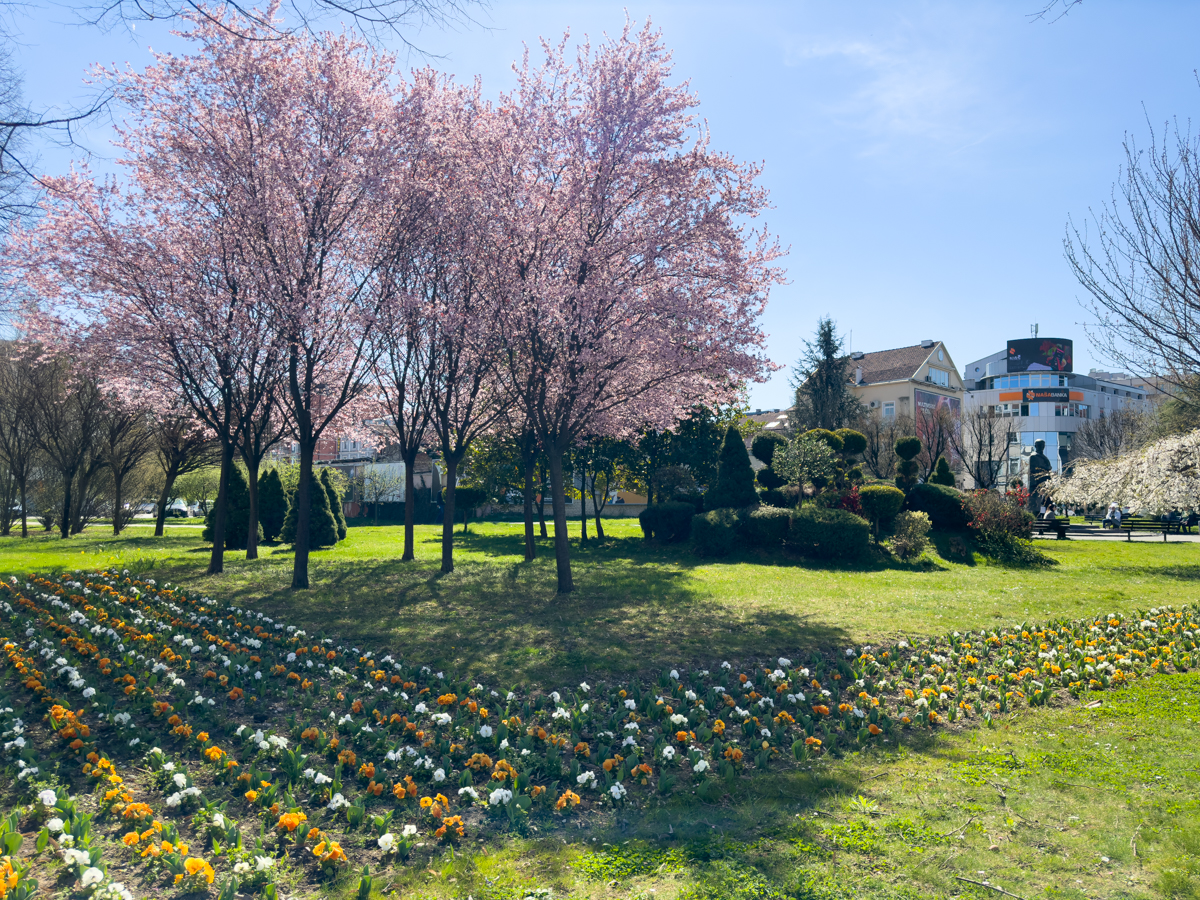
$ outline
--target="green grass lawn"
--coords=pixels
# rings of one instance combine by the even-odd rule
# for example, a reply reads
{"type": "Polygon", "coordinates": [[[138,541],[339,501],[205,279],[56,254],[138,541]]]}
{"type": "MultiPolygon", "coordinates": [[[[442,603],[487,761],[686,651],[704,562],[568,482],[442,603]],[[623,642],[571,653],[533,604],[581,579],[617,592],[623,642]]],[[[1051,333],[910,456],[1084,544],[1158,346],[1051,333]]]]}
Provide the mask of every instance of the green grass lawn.
{"type": "MultiPolygon", "coordinates": [[[[902,743],[815,763],[812,769],[754,778],[737,799],[719,806],[677,798],[646,810],[621,811],[547,833],[525,832],[488,845],[473,842],[420,868],[398,869],[376,880],[384,896],[521,900],[525,896],[657,900],[832,900],[838,898],[1004,897],[995,886],[1021,898],[1200,898],[1200,743],[1200,674],[1160,676],[1065,707],[1020,711],[988,728],[904,736],[902,743]]],[[[555,686],[699,663],[800,654],[878,640],[1193,601],[1200,574],[1197,544],[1050,541],[1039,545],[1058,565],[1029,571],[952,561],[932,552],[921,564],[851,567],[740,554],[721,561],[699,560],[685,548],[646,546],[635,521],[613,521],[606,542],[579,547],[573,524],[576,594],[556,597],[551,542],[540,541],[538,561],[524,563],[519,523],[480,523],[456,538],[456,572],[439,577],[440,529],[419,527],[416,562],[399,563],[400,528],[356,526],[338,548],[313,554],[311,591],[291,593],[289,548],[267,546],[257,562],[229,553],[223,576],[203,576],[209,554],[196,529],[179,529],[158,540],[141,524],[115,540],[100,527],[77,538],[0,539],[0,573],[124,567],[268,612],[314,631],[326,630],[448,671],[555,686]]]]}
{"type": "Polygon", "coordinates": [[[154,576],[293,620],[302,619],[350,639],[386,644],[467,675],[490,674],[505,682],[527,679],[565,683],[601,673],[624,673],[755,656],[787,655],[905,635],[924,635],[1032,620],[1100,614],[1109,610],[1188,601],[1200,580],[1200,546],[1181,543],[1040,542],[1058,566],[1027,570],[951,562],[931,553],[924,564],[854,567],[745,555],[714,561],[697,558],[683,547],[647,547],[635,520],[608,522],[608,541],[572,547],[577,591],[566,597],[556,596],[551,542],[543,539],[535,562],[524,563],[519,523],[480,523],[456,538],[456,571],[440,577],[440,528],[418,527],[416,562],[400,563],[401,528],[356,526],[337,548],[312,554],[310,591],[290,592],[291,553],[288,547],[264,547],[260,560],[245,562],[242,553],[228,553],[226,573],[210,578],[203,575],[209,554],[196,529],[178,529],[157,540],[148,526],[133,526],[119,539],[99,532],[63,541],[53,536],[0,540],[0,573],[108,566],[141,571],[152,565],[154,576]]]}

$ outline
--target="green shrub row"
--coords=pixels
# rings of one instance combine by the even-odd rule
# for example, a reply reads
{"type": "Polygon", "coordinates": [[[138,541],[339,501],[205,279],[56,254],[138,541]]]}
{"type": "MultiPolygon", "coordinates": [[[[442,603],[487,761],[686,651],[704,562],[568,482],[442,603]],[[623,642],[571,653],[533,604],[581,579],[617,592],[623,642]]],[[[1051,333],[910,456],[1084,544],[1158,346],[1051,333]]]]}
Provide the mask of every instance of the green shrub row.
{"type": "Polygon", "coordinates": [[[691,535],[696,551],[702,555],[715,557],[724,556],[736,548],[773,551],[785,546],[803,555],[821,559],[853,559],[865,552],[869,539],[869,525],[864,519],[845,510],[823,508],[812,503],[795,510],[761,507],[753,510],[717,509],[695,516],[691,523],[691,535]]]}

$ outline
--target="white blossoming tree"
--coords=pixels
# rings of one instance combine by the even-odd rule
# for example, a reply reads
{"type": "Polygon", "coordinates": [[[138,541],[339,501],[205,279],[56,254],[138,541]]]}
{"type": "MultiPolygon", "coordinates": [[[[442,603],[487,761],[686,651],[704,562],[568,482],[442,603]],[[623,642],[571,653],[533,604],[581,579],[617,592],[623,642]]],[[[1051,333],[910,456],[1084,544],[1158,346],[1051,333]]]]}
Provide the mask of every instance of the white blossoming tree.
{"type": "Polygon", "coordinates": [[[1146,513],[1200,508],[1200,429],[1188,434],[1166,438],[1148,445],[1140,451],[1110,459],[1077,464],[1069,474],[1055,473],[1046,483],[1044,492],[1057,502],[1078,506],[1107,504],[1115,501],[1123,507],[1146,513]]]}

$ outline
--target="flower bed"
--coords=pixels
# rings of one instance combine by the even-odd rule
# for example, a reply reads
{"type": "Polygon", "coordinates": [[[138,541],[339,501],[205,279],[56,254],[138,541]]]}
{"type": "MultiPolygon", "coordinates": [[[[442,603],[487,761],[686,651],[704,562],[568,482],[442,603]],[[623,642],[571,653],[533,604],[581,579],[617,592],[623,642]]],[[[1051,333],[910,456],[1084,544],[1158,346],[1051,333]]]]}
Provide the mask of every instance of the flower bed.
{"type": "Polygon", "coordinates": [[[225,898],[241,887],[274,895],[272,880],[281,862],[306,869],[312,879],[334,877],[349,866],[393,866],[475,834],[630,805],[685,789],[714,804],[737,792],[747,775],[809,763],[816,756],[888,739],[896,730],[958,726],[1022,707],[1061,702],[1159,671],[1188,669],[1195,659],[1197,622],[1191,608],[949,636],[938,640],[848,649],[838,657],[815,654],[800,664],[781,658],[770,665],[663,672],[654,683],[583,684],[558,691],[503,689],[462,681],[379,648],[357,648],[238,607],[189,596],[181,590],[103,573],[0,584],[5,675],[0,680],[0,752],[39,835],[32,853],[7,846],[0,870],[13,886],[0,898],[21,897],[29,857],[51,852],[94,897],[128,896],[107,870],[110,863],[155,886],[154,895],[219,887],[225,898]]]}

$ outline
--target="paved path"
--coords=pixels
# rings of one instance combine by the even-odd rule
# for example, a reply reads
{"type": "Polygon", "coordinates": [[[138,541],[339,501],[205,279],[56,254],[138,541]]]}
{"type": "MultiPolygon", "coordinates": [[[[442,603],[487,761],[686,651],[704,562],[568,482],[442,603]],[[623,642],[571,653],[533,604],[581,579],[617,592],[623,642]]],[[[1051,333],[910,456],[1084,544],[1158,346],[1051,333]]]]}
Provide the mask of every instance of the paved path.
{"type": "MultiPolygon", "coordinates": [[[[1097,528],[1093,526],[1072,525],[1068,533],[1069,539],[1111,542],[1128,542],[1127,532],[1122,530],[1097,528]]],[[[1133,543],[1164,543],[1161,532],[1140,531],[1134,530],[1131,535],[1133,543]]],[[[1200,534],[1168,534],[1166,543],[1200,543],[1200,534]]],[[[1035,532],[1034,538],[1040,540],[1056,541],[1056,536],[1051,530],[1041,536],[1035,532]]]]}

